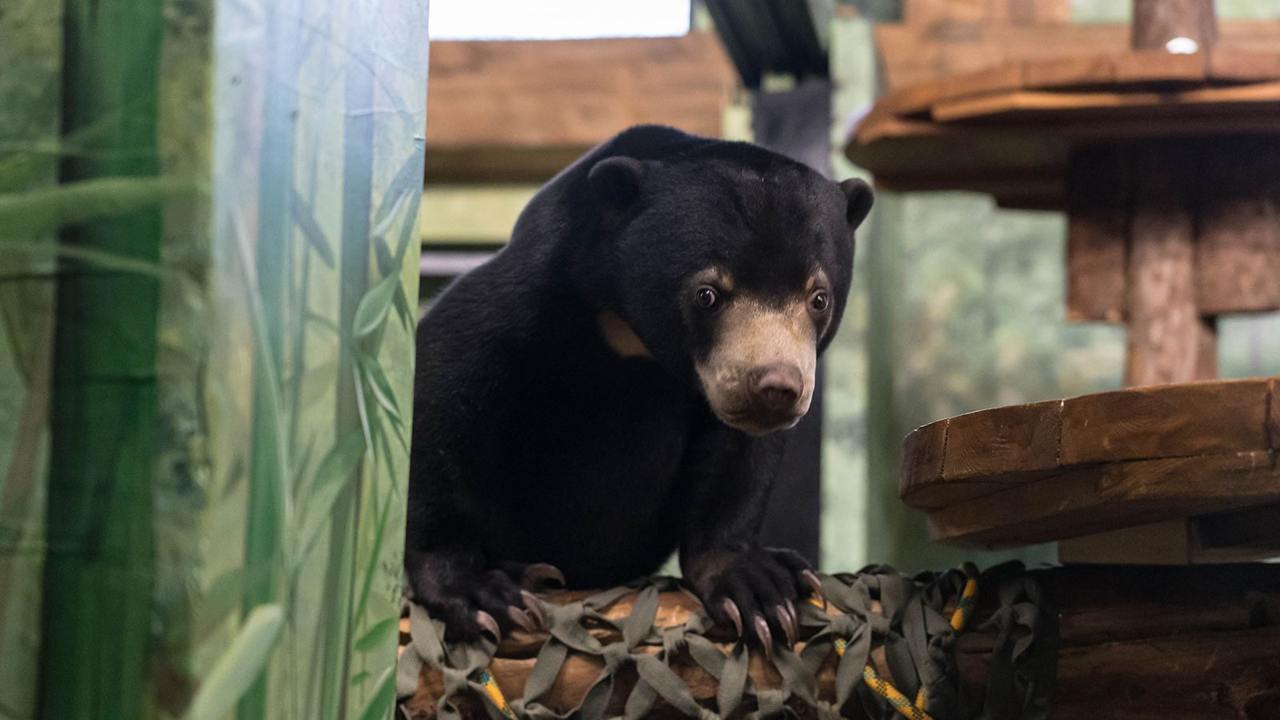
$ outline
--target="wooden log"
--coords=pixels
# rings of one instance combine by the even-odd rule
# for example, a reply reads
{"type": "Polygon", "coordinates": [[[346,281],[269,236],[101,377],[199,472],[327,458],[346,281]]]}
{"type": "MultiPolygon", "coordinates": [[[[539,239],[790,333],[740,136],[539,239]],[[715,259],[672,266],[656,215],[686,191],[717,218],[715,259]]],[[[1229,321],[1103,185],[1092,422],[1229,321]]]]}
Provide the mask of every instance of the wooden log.
{"type": "MultiPolygon", "coordinates": [[[[1280,565],[1108,568],[1087,566],[1031,571],[1048,605],[1058,613],[1058,690],[1049,717],[1055,720],[1092,718],[1133,720],[1275,719],[1273,692],[1280,687],[1280,565]]],[[[974,712],[982,705],[995,637],[981,624],[998,607],[994,592],[982,592],[970,629],[957,639],[955,660],[974,712]]],[[[570,655],[546,704],[560,712],[574,706],[598,676],[602,666],[592,658],[570,655]]],[[[489,669],[509,700],[516,698],[533,665],[533,652],[544,638],[529,638],[512,658],[505,642],[489,669]]],[[[412,720],[434,718],[435,701],[442,689],[439,673],[426,667],[420,677],[418,692],[403,705],[412,720]]],[[[672,667],[690,686],[695,697],[712,708],[716,682],[691,663],[680,659],[672,667]]],[[[679,593],[664,593],[659,625],[677,624],[687,618],[688,598],[679,593]]],[[[751,678],[758,688],[776,688],[781,680],[771,666],[754,656],[751,663],[751,678]]],[[[623,672],[615,682],[615,711],[634,683],[634,676],[623,672]]],[[[820,697],[831,699],[835,686],[830,664],[817,678],[820,697]]],[[[650,718],[680,717],[673,709],[660,703],[650,718]]],[[[604,614],[617,619],[630,611],[626,600],[604,614]]],[[[478,703],[464,704],[468,717],[486,717],[478,703]]],[[[580,595],[547,596],[550,602],[563,602],[580,595]]],[[[890,677],[881,657],[877,657],[878,673],[890,677]]],[[[811,717],[806,708],[795,706],[801,717],[811,717]]],[[[863,717],[855,706],[850,717],[863,717]]]]}
{"type": "Polygon", "coordinates": [[[1191,199],[1184,194],[1189,184],[1182,175],[1189,170],[1161,147],[1144,146],[1136,150],[1134,173],[1134,208],[1130,225],[1130,244],[1127,269],[1128,344],[1125,382],[1130,386],[1173,383],[1212,378],[1217,375],[1216,332],[1213,320],[1202,317],[1196,305],[1195,264],[1195,229],[1191,199]]]}
{"type": "Polygon", "coordinates": [[[1169,41],[1185,38],[1195,43],[1190,52],[1212,47],[1217,39],[1217,23],[1213,0],[1134,0],[1131,27],[1131,44],[1134,49],[1155,49],[1179,52],[1178,47],[1186,48],[1190,46],[1169,46],[1169,41]]]}

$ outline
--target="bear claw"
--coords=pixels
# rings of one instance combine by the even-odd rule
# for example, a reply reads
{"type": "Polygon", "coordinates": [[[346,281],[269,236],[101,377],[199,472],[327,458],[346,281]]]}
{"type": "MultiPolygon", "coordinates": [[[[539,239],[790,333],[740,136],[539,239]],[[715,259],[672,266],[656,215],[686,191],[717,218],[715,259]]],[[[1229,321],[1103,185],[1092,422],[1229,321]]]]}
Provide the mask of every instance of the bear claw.
{"type": "Polygon", "coordinates": [[[755,632],[762,646],[766,659],[772,660],[772,655],[773,639],[767,623],[762,615],[754,614],[752,620],[755,632]]]}
{"type": "Polygon", "coordinates": [[[557,588],[564,588],[567,583],[564,574],[556,567],[547,563],[535,563],[530,565],[525,569],[524,576],[525,583],[534,587],[540,587],[544,585],[552,585],[557,588]]]}
{"type": "Polygon", "coordinates": [[[783,631],[788,648],[793,648],[797,640],[797,630],[794,617],[790,615],[787,608],[782,605],[774,606],[774,613],[783,631]]]}
{"type": "Polygon", "coordinates": [[[822,601],[825,607],[826,601],[822,589],[822,583],[818,576],[811,570],[806,569],[801,572],[801,578],[810,588],[814,596],[822,601]]]}
{"type": "Polygon", "coordinates": [[[537,628],[534,622],[526,612],[515,606],[509,606],[507,609],[507,616],[513,623],[528,633],[533,634],[537,632],[537,628]]]}
{"type": "Polygon", "coordinates": [[[527,590],[520,590],[520,599],[524,600],[524,604],[525,610],[537,625],[540,630],[547,630],[547,615],[542,610],[542,606],[538,602],[538,598],[532,593],[527,590]]]}
{"type": "Polygon", "coordinates": [[[490,634],[496,643],[501,643],[502,635],[499,626],[495,619],[488,613],[482,610],[478,610],[473,617],[476,623],[480,625],[482,629],[490,634]]]}
{"type": "Polygon", "coordinates": [[[742,638],[744,629],[741,613],[738,607],[731,599],[725,598],[722,602],[722,607],[725,613],[734,625],[737,637],[742,638]]]}

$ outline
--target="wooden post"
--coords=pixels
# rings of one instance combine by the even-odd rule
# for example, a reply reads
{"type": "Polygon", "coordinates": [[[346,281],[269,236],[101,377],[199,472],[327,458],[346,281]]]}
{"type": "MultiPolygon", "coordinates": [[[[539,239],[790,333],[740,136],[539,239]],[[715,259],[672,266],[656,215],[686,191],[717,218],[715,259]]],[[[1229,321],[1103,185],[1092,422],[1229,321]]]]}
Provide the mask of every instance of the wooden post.
{"type": "Polygon", "coordinates": [[[1134,0],[1134,9],[1131,27],[1131,44],[1134,50],[1168,50],[1172,52],[1189,52],[1204,51],[1215,43],[1217,36],[1217,24],[1213,0],[1134,0]],[[1177,38],[1186,38],[1196,43],[1194,48],[1184,43],[1185,49],[1179,50],[1177,45],[1170,47],[1168,42],[1177,38]]]}
{"type": "Polygon", "coordinates": [[[1126,380],[1130,386],[1180,382],[1214,378],[1217,374],[1215,321],[1201,316],[1196,305],[1195,260],[1195,224],[1189,200],[1182,192],[1184,167],[1176,161],[1176,153],[1162,146],[1150,146],[1139,149],[1135,164],[1135,204],[1131,218],[1128,270],[1128,299],[1129,329],[1126,380]]]}
{"type": "MultiPolygon", "coordinates": [[[[1195,248],[1196,228],[1189,201],[1178,191],[1187,186],[1181,179],[1176,150],[1143,149],[1135,166],[1135,205],[1131,219],[1128,273],[1128,298],[1129,330],[1126,380],[1129,386],[1186,381],[1216,377],[1217,371],[1215,320],[1201,316],[1196,305],[1195,248]]],[[[1217,39],[1217,26],[1213,0],[1135,0],[1130,43],[1135,50],[1164,50],[1181,53],[1206,51],[1217,39]]]]}

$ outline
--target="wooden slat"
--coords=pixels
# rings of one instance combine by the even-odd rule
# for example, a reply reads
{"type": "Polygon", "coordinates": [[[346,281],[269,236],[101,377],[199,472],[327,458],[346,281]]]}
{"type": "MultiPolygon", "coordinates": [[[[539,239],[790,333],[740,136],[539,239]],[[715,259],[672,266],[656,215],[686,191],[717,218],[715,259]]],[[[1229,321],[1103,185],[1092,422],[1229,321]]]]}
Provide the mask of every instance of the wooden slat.
{"type": "Polygon", "coordinates": [[[1024,86],[1028,88],[1043,89],[1063,87],[1098,86],[1113,83],[1115,79],[1115,67],[1112,55],[1099,54],[1073,56],[1039,61],[1026,61],[1022,62],[1024,86]]]}
{"type": "Polygon", "coordinates": [[[1205,80],[1206,53],[1181,54],[1177,55],[1161,51],[1138,51],[1116,54],[1112,60],[1115,82],[1120,84],[1131,83],[1188,83],[1199,82],[1205,80]]]}
{"type": "Polygon", "coordinates": [[[921,427],[909,434],[904,442],[903,456],[904,462],[900,476],[899,487],[900,495],[906,495],[912,488],[937,483],[941,480],[947,427],[949,420],[944,420],[921,427]],[[909,458],[909,462],[904,461],[909,458]]]}
{"type": "Polygon", "coordinates": [[[1209,78],[1220,81],[1233,82],[1257,82],[1280,77],[1280,53],[1274,50],[1268,51],[1244,50],[1232,47],[1219,47],[1212,48],[1209,53],[1208,66],[1206,72],[1209,78]]]}
{"type": "Polygon", "coordinates": [[[904,495],[922,490],[929,485],[975,480],[1011,484],[1044,477],[1042,471],[1112,462],[1175,458],[1204,455],[1280,451],[1279,378],[1266,378],[1141,387],[1091,394],[1065,400],[995,408],[963,415],[926,425],[909,434],[904,443],[903,470],[900,487],[904,495]],[[937,455],[941,445],[944,456],[940,464],[937,455]]]}
{"type": "Polygon", "coordinates": [[[1061,428],[1060,421],[1061,401],[1050,401],[971,413],[951,418],[948,423],[942,473],[942,480],[984,478],[1003,474],[1011,468],[1030,473],[1057,468],[1061,428]]]}
{"type": "Polygon", "coordinates": [[[1079,718],[1123,718],[1134,720],[1261,720],[1278,717],[1280,702],[1274,690],[1280,683],[1280,655],[1275,649],[1280,640],[1280,628],[1270,627],[1215,636],[1189,633],[1136,643],[1107,643],[1085,651],[1065,651],[1059,655],[1056,698],[1069,698],[1048,714],[1052,718],[1064,720],[1079,718]],[[1185,661],[1194,655],[1200,662],[1185,661]]]}
{"type": "Polygon", "coordinates": [[[1109,463],[1068,468],[1053,476],[933,511],[929,517],[930,536],[937,541],[986,548],[1012,547],[1088,535],[1120,527],[1280,501],[1280,466],[1273,451],[1109,463]]]}
{"type": "Polygon", "coordinates": [[[1270,450],[1264,429],[1268,400],[1269,380],[1261,379],[1128,389],[1085,396],[1065,401],[1062,413],[1061,465],[1066,466],[1102,462],[1270,450]]]}
{"type": "Polygon", "coordinates": [[[1171,520],[1117,529],[1058,541],[1058,562],[1068,565],[1079,564],[1135,565],[1190,565],[1193,553],[1193,541],[1189,519],[1176,518],[1171,520]]]}
{"type": "Polygon", "coordinates": [[[478,173],[482,179],[527,180],[563,166],[564,157],[571,159],[630,125],[648,122],[670,124],[690,132],[711,136],[721,136],[723,115],[737,82],[733,71],[713,33],[694,32],[682,37],[559,41],[490,41],[436,42],[431,45],[426,160],[428,179],[471,180],[478,173]],[[481,165],[480,173],[471,172],[468,163],[481,165]]]}
{"type": "MultiPolygon", "coordinates": [[[[1154,116],[1211,116],[1218,113],[1265,114],[1280,110],[1280,81],[1236,86],[1199,88],[1175,92],[1125,91],[1107,91],[1055,92],[1024,90],[965,97],[939,99],[931,106],[931,115],[937,122],[1008,122],[1015,119],[1042,123],[1087,118],[1100,120],[1122,115],[1147,119],[1154,116]]],[[[1158,129],[1150,133],[1157,137],[1164,133],[1158,129]]]]}
{"type": "MultiPolygon", "coordinates": [[[[1130,30],[1127,24],[1014,25],[990,23],[947,24],[931,27],[905,24],[879,24],[874,32],[888,90],[892,92],[918,82],[941,79],[962,73],[988,69],[1005,63],[1025,61],[1054,61],[1069,57],[1119,54],[1130,50],[1130,30]]],[[[1280,44],[1280,20],[1246,20],[1220,23],[1218,47],[1234,52],[1275,53],[1280,44]]]]}
{"type": "Polygon", "coordinates": [[[1280,557],[1280,504],[1269,504],[1130,527],[1065,540],[1058,542],[1058,562],[1065,564],[1158,565],[1218,564],[1252,562],[1280,557]]]}
{"type": "Polygon", "coordinates": [[[976,23],[1022,25],[1065,24],[1070,22],[1070,3],[1065,0],[906,0],[903,9],[903,19],[906,24],[916,26],[931,26],[976,23]]]}

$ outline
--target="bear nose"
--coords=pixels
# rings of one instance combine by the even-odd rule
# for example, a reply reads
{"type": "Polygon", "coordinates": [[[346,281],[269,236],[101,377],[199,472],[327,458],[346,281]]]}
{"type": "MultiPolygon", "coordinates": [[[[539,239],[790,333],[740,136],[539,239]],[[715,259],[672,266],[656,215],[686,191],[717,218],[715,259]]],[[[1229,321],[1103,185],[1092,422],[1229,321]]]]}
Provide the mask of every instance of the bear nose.
{"type": "Polygon", "coordinates": [[[799,369],[793,365],[780,363],[756,367],[752,372],[752,389],[758,400],[770,410],[781,412],[791,411],[803,391],[803,381],[799,369]]]}

